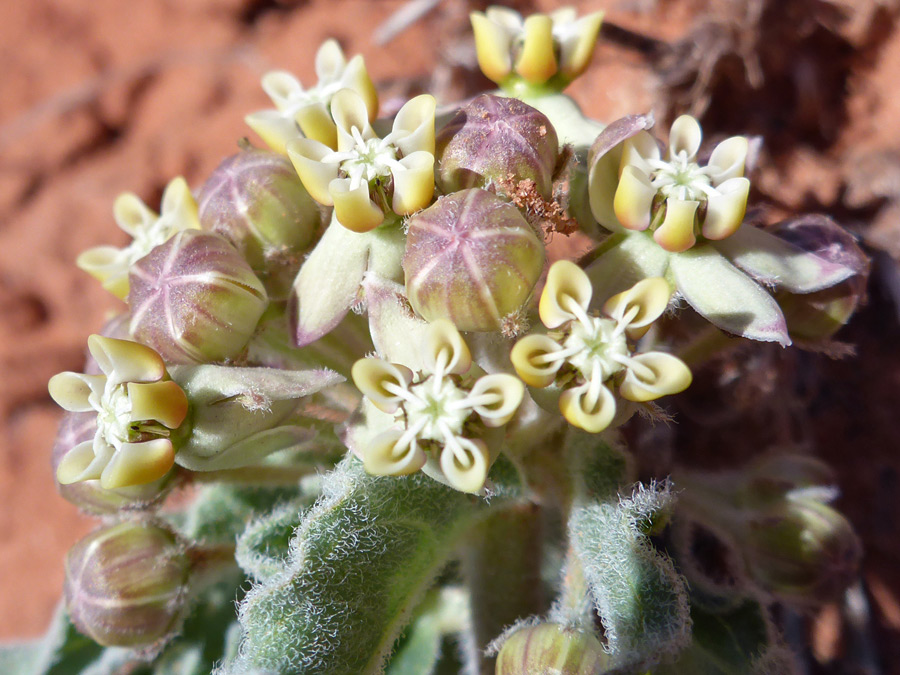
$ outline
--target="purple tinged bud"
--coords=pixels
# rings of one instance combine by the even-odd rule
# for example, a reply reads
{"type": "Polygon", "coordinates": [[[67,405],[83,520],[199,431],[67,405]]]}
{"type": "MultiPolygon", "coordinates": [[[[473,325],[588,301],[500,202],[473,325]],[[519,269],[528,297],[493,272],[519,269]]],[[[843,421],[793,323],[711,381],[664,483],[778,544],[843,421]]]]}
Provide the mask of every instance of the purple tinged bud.
{"type": "Polygon", "coordinates": [[[130,331],[134,339],[158,351],[166,362],[174,364],[215,362],[237,357],[255,331],[257,324],[268,303],[268,297],[261,283],[243,257],[221,235],[195,230],[180,232],[133,265],[130,276],[130,290],[128,301],[131,311],[130,331]]]}
{"type": "Polygon", "coordinates": [[[128,521],[100,528],[83,538],[70,549],[65,564],[65,595],[68,612],[77,629],[103,646],[146,647],[166,638],[176,630],[187,600],[188,579],[191,569],[190,557],[184,546],[171,531],[153,523],[128,521]]]}
{"type": "Polygon", "coordinates": [[[203,229],[221,234],[242,254],[256,272],[278,272],[277,267],[299,267],[303,253],[310,248],[320,230],[321,213],[317,204],[308,194],[290,161],[280,154],[256,149],[246,149],[224,160],[212,174],[200,190],[198,198],[200,223],[203,229]]]}
{"type": "Polygon", "coordinates": [[[529,299],[544,267],[545,253],[543,245],[517,208],[485,190],[469,189],[440,198],[434,205],[410,218],[403,266],[409,300],[416,312],[429,322],[442,318],[448,319],[461,331],[493,331],[501,329],[504,319],[520,310],[529,299]]]}
{"type": "Polygon", "coordinates": [[[551,197],[552,181],[559,150],[557,134],[548,118],[537,110],[517,99],[486,94],[478,97],[461,109],[441,131],[436,139],[436,156],[439,162],[439,176],[441,187],[445,193],[473,187],[484,187],[492,183],[502,186],[524,180],[533,180],[537,190],[545,200],[551,197]]]}
{"type": "Polygon", "coordinates": [[[604,672],[609,665],[609,658],[604,652],[600,641],[591,633],[574,629],[569,629],[557,624],[544,623],[533,626],[522,628],[512,634],[503,644],[497,658],[495,675],[534,675],[544,673],[552,673],[558,675],[593,675],[604,672]]]}

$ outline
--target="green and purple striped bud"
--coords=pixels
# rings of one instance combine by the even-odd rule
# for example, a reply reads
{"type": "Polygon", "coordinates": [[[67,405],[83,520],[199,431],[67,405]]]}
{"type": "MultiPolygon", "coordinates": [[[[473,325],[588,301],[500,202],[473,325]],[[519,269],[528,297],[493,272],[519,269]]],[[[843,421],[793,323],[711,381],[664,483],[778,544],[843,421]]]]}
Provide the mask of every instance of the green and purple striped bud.
{"type": "Polygon", "coordinates": [[[557,163],[559,146],[556,131],[547,117],[537,110],[517,99],[484,94],[478,97],[461,109],[441,131],[436,140],[440,185],[445,193],[475,187],[485,187],[492,184],[502,187],[510,183],[514,186],[520,181],[532,179],[539,194],[546,200],[551,196],[554,171],[557,163]]]}
{"type": "Polygon", "coordinates": [[[604,672],[609,665],[609,659],[597,637],[589,632],[566,628],[560,625],[551,623],[543,623],[522,628],[512,634],[504,643],[498,654],[495,675],[535,675],[539,674],[568,675],[593,675],[604,672]]]}
{"type": "Polygon", "coordinates": [[[131,271],[128,301],[131,311],[130,332],[134,338],[158,351],[167,363],[178,364],[216,362],[236,357],[240,354],[255,331],[258,322],[268,303],[268,296],[262,284],[242,256],[221,235],[200,231],[185,231],[176,235],[134,264],[131,271]]]}
{"type": "Polygon", "coordinates": [[[256,273],[273,274],[287,268],[298,269],[304,253],[312,246],[321,227],[321,213],[319,207],[306,191],[291,162],[281,154],[249,148],[224,160],[202,186],[198,198],[200,224],[204,229],[221,234],[243,255],[256,273]]]}
{"type": "Polygon", "coordinates": [[[543,244],[517,208],[484,189],[469,189],[440,198],[434,205],[410,218],[403,266],[409,300],[416,312],[429,322],[442,318],[448,319],[461,331],[493,331],[502,329],[507,318],[515,315],[529,299],[544,267],[545,255],[543,244]]]}
{"type": "Polygon", "coordinates": [[[145,647],[168,637],[176,630],[186,604],[191,564],[189,553],[173,532],[155,523],[126,521],[99,529],[83,538],[70,549],[65,562],[65,597],[69,615],[77,629],[103,646],[145,647]]]}

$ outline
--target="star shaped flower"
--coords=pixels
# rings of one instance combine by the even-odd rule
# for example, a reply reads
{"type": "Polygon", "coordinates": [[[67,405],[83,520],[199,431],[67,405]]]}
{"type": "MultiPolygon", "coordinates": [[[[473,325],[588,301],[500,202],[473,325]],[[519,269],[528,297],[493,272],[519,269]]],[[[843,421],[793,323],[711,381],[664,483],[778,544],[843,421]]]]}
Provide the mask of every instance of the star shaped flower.
{"type": "Polygon", "coordinates": [[[66,372],[55,375],[49,382],[50,396],[63,408],[72,412],[97,412],[97,430],[93,439],[76,445],[62,459],[57,470],[57,478],[62,485],[97,479],[105,490],[149,483],[164,476],[173,466],[175,453],[170,435],[185,421],[188,410],[187,397],[179,385],[170,380],[161,357],[153,349],[130,341],[91,335],[87,346],[103,373],[96,375],[66,372]]]}
{"type": "Polygon", "coordinates": [[[361,450],[366,471],[376,475],[407,475],[423,469],[461,491],[475,493],[483,488],[490,467],[495,457],[481,436],[487,428],[502,427],[513,417],[524,395],[524,385],[510,374],[490,374],[475,378],[466,375],[472,365],[470,351],[452,322],[442,319],[430,324],[424,356],[427,369],[417,373],[402,365],[387,362],[379,358],[366,358],[357,362],[352,369],[353,380],[371,405],[393,418],[389,428],[372,437],[361,450]]]}
{"type": "Polygon", "coordinates": [[[682,391],[691,383],[691,372],[679,358],[663,352],[635,353],[630,340],[642,336],[667,307],[672,293],[667,282],[660,278],[645,279],[630,289],[611,298],[604,304],[602,314],[588,312],[594,290],[584,271],[572,262],[559,260],[551,268],[539,305],[540,320],[551,331],[546,334],[533,334],[519,340],[512,350],[511,359],[519,377],[532,387],[543,388],[555,383],[562,391],[559,401],[560,411],[571,424],[592,433],[601,432],[613,422],[617,408],[614,388],[626,401],[645,402],[682,391]]]}

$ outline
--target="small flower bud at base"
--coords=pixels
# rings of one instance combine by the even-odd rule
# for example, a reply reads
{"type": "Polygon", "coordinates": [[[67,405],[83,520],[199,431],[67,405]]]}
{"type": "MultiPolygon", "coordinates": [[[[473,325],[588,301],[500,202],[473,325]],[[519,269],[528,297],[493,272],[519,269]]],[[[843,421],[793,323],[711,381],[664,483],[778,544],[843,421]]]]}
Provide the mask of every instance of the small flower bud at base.
{"type": "Polygon", "coordinates": [[[495,675],[533,675],[547,673],[558,675],[594,675],[605,671],[609,661],[599,640],[592,633],[566,628],[558,624],[545,623],[517,630],[504,643],[497,657],[495,675]]]}

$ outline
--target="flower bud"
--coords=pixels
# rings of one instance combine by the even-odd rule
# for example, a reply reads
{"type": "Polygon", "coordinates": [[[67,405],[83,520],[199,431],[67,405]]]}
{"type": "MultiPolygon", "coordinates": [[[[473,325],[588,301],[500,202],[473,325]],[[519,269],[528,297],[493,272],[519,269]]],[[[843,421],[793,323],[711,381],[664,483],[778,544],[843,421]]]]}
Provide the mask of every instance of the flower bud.
{"type": "Polygon", "coordinates": [[[533,180],[537,190],[544,199],[550,199],[554,172],[558,155],[558,138],[554,128],[547,117],[537,110],[517,99],[484,94],[478,97],[461,109],[442,130],[436,140],[436,150],[439,163],[439,177],[445,193],[473,187],[484,187],[490,183],[503,184],[511,181],[513,185],[523,180],[533,180]]]}
{"type": "Polygon", "coordinates": [[[543,623],[516,631],[505,641],[497,657],[495,675],[531,675],[547,673],[562,675],[591,675],[604,672],[610,661],[597,637],[588,632],[565,628],[557,624],[543,623]]]}
{"type": "Polygon", "coordinates": [[[185,231],[176,235],[134,264],[131,271],[128,301],[132,316],[129,330],[134,338],[158,351],[167,363],[213,362],[235,357],[244,349],[268,303],[266,291],[247,263],[227,241],[217,234],[199,231],[185,231]]]}
{"type": "MultiPolygon", "coordinates": [[[[135,510],[148,509],[159,503],[173,485],[172,479],[174,474],[170,472],[158,480],[144,484],[113,489],[102,488],[99,478],[67,484],[62,484],[56,479],[57,488],[61,496],[87,513],[99,515],[112,514],[124,510],[135,510]]],[[[97,417],[95,413],[67,413],[62,419],[53,449],[51,461],[55,477],[64,457],[77,446],[96,437],[97,417]]]]}
{"type": "Polygon", "coordinates": [[[849,522],[837,511],[815,499],[788,499],[748,520],[741,537],[742,549],[748,573],[761,586],[783,600],[806,604],[816,604],[835,598],[843,591],[856,575],[861,553],[860,544],[849,522]]]}
{"type": "Polygon", "coordinates": [[[289,160],[282,155],[257,149],[247,149],[224,160],[201,188],[198,198],[200,223],[204,229],[221,234],[243,255],[255,272],[261,273],[278,271],[276,266],[290,266],[296,272],[304,252],[313,244],[321,223],[321,214],[317,205],[307,192],[289,160]]]}
{"type": "Polygon", "coordinates": [[[408,297],[414,309],[429,322],[446,317],[461,331],[492,331],[501,329],[503,320],[519,310],[528,300],[544,266],[545,254],[543,245],[517,208],[483,189],[469,189],[443,197],[434,205],[412,217],[409,222],[406,250],[403,262],[408,297]]]}
{"type": "Polygon", "coordinates": [[[164,638],[174,631],[186,603],[187,583],[191,567],[188,553],[172,532],[156,524],[136,522],[124,522],[96,530],[76,543],[68,553],[65,566],[65,597],[69,614],[77,629],[103,646],[144,647],[164,638]]]}

